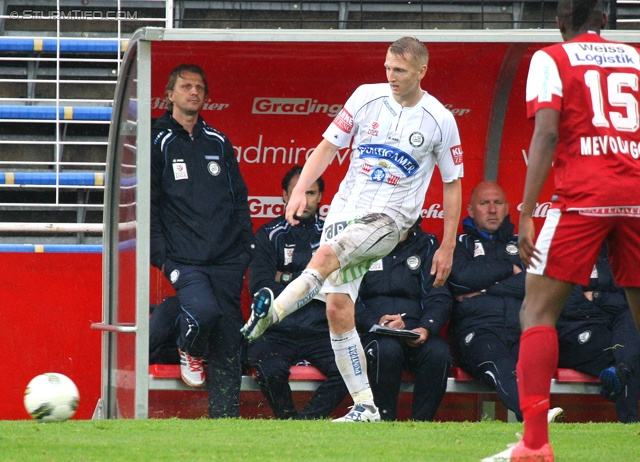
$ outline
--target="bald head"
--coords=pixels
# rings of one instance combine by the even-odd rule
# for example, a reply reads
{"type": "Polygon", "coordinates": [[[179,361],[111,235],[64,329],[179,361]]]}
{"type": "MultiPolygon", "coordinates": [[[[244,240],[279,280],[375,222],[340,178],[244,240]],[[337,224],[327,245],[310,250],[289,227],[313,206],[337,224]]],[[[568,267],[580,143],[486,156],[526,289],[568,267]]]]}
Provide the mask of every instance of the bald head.
{"type": "Polygon", "coordinates": [[[467,212],[472,219],[476,228],[481,231],[491,234],[495,233],[500,227],[509,210],[509,206],[503,189],[497,183],[488,181],[480,182],[472,191],[470,201],[467,207],[467,212]]]}

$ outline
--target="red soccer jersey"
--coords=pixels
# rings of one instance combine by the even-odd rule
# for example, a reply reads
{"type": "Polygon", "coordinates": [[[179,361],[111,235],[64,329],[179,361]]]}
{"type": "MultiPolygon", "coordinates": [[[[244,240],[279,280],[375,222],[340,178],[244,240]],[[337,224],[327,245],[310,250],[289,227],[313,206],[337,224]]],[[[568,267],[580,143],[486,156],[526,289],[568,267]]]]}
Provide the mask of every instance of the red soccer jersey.
{"type": "Polygon", "coordinates": [[[554,206],[567,210],[588,210],[600,214],[618,213],[612,208],[636,207],[640,205],[640,56],[638,50],[631,46],[606,40],[594,33],[586,33],[566,42],[543,48],[535,53],[530,64],[526,92],[527,116],[532,119],[540,108],[552,108],[560,111],[559,139],[554,161],[555,197],[554,206]]]}

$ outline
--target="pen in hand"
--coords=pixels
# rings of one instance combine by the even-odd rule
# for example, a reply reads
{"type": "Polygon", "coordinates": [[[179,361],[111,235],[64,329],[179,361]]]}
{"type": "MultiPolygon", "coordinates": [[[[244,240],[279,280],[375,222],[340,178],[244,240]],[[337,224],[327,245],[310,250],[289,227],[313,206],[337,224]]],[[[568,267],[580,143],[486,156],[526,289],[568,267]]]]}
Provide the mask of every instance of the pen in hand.
{"type": "MultiPolygon", "coordinates": [[[[383,322],[382,321],[381,326],[385,326],[391,322],[393,321],[391,320],[387,320],[383,322]]],[[[407,313],[402,313],[398,316],[404,317],[406,314],[407,313]]]]}

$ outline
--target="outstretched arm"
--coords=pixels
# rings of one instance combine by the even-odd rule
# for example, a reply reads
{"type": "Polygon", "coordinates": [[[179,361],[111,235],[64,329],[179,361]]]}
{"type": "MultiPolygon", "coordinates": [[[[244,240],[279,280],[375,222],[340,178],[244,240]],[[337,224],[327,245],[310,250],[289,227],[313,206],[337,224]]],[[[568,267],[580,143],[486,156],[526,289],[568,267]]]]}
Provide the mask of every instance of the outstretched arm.
{"type": "Polygon", "coordinates": [[[297,217],[302,215],[307,204],[306,199],[306,192],[311,186],[323,173],[339,148],[325,139],[323,139],[308,158],[304,165],[297,183],[292,192],[286,207],[286,211],[285,215],[287,220],[291,225],[295,225],[299,223],[297,217]]]}

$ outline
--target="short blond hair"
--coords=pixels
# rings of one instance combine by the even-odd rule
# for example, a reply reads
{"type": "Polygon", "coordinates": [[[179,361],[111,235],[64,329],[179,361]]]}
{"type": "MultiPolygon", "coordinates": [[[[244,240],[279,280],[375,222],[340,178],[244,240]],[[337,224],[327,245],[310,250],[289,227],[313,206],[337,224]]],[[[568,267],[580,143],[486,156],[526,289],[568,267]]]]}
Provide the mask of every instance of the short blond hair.
{"type": "Polygon", "coordinates": [[[418,68],[424,65],[427,66],[429,59],[429,54],[425,45],[417,39],[413,37],[402,37],[389,46],[388,51],[394,55],[401,57],[410,63],[415,64],[418,68]]]}

